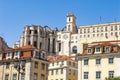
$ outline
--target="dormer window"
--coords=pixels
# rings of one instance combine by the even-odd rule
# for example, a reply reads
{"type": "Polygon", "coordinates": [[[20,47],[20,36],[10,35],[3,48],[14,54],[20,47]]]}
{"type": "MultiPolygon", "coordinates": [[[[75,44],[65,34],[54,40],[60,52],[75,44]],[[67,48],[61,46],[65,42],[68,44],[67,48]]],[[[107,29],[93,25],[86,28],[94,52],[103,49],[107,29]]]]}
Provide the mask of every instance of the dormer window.
{"type": "Polygon", "coordinates": [[[9,51],[7,54],[7,57],[10,57],[11,55],[11,53],[9,51]]]}
{"type": "Polygon", "coordinates": [[[7,59],[11,58],[10,59],[13,57],[12,56],[12,52],[7,52],[7,59]]]}
{"type": "Polygon", "coordinates": [[[100,46],[96,46],[95,49],[95,53],[100,53],[101,51],[101,47],[100,46]]]}
{"type": "Polygon", "coordinates": [[[88,54],[92,53],[92,49],[90,48],[87,49],[88,54]]]}
{"type": "Polygon", "coordinates": [[[105,46],[105,53],[109,53],[110,51],[110,46],[105,46]]]}
{"type": "Polygon", "coordinates": [[[15,51],[14,56],[14,58],[19,58],[20,56],[20,51],[15,51]]]}

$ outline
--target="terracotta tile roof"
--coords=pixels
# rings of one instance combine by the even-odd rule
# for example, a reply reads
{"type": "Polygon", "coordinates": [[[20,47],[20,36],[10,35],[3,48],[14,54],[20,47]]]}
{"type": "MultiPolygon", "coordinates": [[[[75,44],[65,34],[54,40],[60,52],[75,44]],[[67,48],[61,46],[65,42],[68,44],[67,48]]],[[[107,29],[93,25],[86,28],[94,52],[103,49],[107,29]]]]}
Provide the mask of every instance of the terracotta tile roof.
{"type": "Polygon", "coordinates": [[[55,61],[64,60],[72,60],[71,56],[63,55],[57,55],[53,56],[49,56],[48,55],[47,60],[51,62],[55,61]]]}

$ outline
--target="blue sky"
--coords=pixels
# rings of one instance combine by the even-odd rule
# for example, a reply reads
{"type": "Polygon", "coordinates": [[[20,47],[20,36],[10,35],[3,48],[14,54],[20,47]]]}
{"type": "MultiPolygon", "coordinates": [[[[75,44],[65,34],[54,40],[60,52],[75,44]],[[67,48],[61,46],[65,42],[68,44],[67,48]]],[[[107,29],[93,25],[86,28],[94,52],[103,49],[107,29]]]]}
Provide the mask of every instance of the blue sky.
{"type": "Polygon", "coordinates": [[[94,24],[98,24],[100,21],[100,15],[102,18],[102,23],[113,22],[116,18],[116,21],[120,22],[120,0],[0,0],[0,36],[2,36],[8,44],[11,47],[14,42],[19,40],[25,25],[31,25],[31,24],[44,26],[47,25],[53,29],[55,28],[53,27],[57,27],[60,29],[64,26],[66,25],[66,15],[70,12],[74,13],[74,14],[77,18],[77,26],[94,24]]]}

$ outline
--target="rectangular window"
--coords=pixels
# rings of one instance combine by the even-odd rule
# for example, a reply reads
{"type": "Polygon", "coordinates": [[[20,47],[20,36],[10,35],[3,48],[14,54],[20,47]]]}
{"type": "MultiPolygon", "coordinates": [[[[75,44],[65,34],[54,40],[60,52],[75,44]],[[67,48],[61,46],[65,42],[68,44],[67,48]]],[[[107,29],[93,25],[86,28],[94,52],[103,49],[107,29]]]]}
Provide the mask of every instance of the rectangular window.
{"type": "Polygon", "coordinates": [[[17,80],[17,74],[13,74],[13,80],[17,80]]]}
{"type": "Polygon", "coordinates": [[[58,75],[58,68],[56,71],[56,75],[58,75]]]}
{"type": "Polygon", "coordinates": [[[19,51],[15,51],[15,52],[14,56],[18,56],[19,55],[19,51]]]}
{"type": "Polygon", "coordinates": [[[113,26],[111,26],[111,31],[113,31],[113,26]]]}
{"type": "Polygon", "coordinates": [[[6,68],[7,70],[10,66],[10,62],[6,62],[6,68]]]}
{"type": "Polygon", "coordinates": [[[87,53],[92,53],[92,49],[90,48],[89,47],[87,51],[89,52],[87,53]]]}
{"type": "Polygon", "coordinates": [[[61,65],[64,65],[64,61],[61,61],[61,65]]]}
{"type": "Polygon", "coordinates": [[[11,52],[7,52],[7,57],[10,57],[11,56],[11,52]]]}
{"type": "Polygon", "coordinates": [[[108,58],[108,62],[109,64],[113,64],[114,62],[114,58],[108,58]]]}
{"type": "Polygon", "coordinates": [[[69,69],[69,74],[71,74],[71,69],[69,69]]]}
{"type": "Polygon", "coordinates": [[[110,48],[111,47],[107,46],[106,45],[105,50],[106,53],[110,52],[110,48]]]}
{"type": "Polygon", "coordinates": [[[93,32],[95,32],[95,28],[93,28],[93,32]]]}
{"type": "Polygon", "coordinates": [[[61,69],[61,74],[63,74],[63,69],[61,69]]]}
{"type": "Polygon", "coordinates": [[[84,65],[88,65],[88,61],[90,60],[86,59],[84,61],[84,65]]]}
{"type": "Polygon", "coordinates": [[[41,80],[45,80],[45,75],[43,74],[41,74],[41,80]]]}
{"type": "Polygon", "coordinates": [[[101,64],[101,59],[96,59],[96,64],[101,64]]]}
{"type": "Polygon", "coordinates": [[[57,65],[59,65],[59,62],[57,60],[57,65]]]}
{"type": "Polygon", "coordinates": [[[84,29],[84,33],[86,33],[86,29],[84,29]]]}
{"type": "Polygon", "coordinates": [[[101,51],[100,47],[95,47],[95,52],[100,52],[101,51]]]}
{"type": "Polygon", "coordinates": [[[2,57],[2,53],[0,53],[0,57],[2,57]]]}
{"type": "Polygon", "coordinates": [[[34,73],[34,80],[38,80],[38,74],[36,73],[34,73]]]}
{"type": "Polygon", "coordinates": [[[107,75],[111,78],[115,77],[114,76],[114,71],[109,71],[109,75],[107,75]]]}
{"type": "Polygon", "coordinates": [[[9,80],[9,74],[6,74],[5,76],[5,80],[9,80]]]}
{"type": "Polygon", "coordinates": [[[100,79],[101,77],[101,71],[97,71],[96,74],[96,79],[100,79]]]}
{"type": "Polygon", "coordinates": [[[45,64],[43,62],[42,64],[42,70],[46,69],[45,68],[45,64]]]}
{"type": "Polygon", "coordinates": [[[105,31],[107,31],[107,27],[105,27],[105,31]]]}
{"type": "Polygon", "coordinates": [[[80,34],[82,34],[82,29],[80,29],[80,34]]]}
{"type": "Polygon", "coordinates": [[[89,73],[88,72],[84,72],[84,79],[88,79],[88,75],[89,73]]]}
{"type": "Polygon", "coordinates": [[[59,43],[59,51],[61,51],[61,43],[59,43]]]}
{"type": "Polygon", "coordinates": [[[34,64],[34,68],[38,68],[38,62],[35,62],[34,64]]]}
{"type": "Polygon", "coordinates": [[[52,69],[51,71],[51,75],[54,75],[54,71],[52,69]]]}
{"type": "Polygon", "coordinates": [[[21,80],[25,80],[25,73],[21,73],[21,80]]]}
{"type": "Polygon", "coordinates": [[[90,33],[90,29],[88,29],[88,33],[90,33]]]}

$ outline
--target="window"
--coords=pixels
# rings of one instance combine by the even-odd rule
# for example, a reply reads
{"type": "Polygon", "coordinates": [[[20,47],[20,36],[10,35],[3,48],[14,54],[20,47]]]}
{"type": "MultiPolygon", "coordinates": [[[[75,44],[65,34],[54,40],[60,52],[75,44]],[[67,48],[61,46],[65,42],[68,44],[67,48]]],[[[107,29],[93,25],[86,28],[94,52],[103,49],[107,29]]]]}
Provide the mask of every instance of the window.
{"type": "Polygon", "coordinates": [[[17,74],[13,74],[13,80],[17,80],[17,74]]]}
{"type": "Polygon", "coordinates": [[[37,30],[34,30],[34,34],[37,34],[38,33],[37,30]]]}
{"type": "Polygon", "coordinates": [[[21,73],[21,80],[25,80],[25,73],[21,73]]]}
{"type": "Polygon", "coordinates": [[[84,72],[84,79],[88,79],[88,72],[84,72]]]}
{"type": "Polygon", "coordinates": [[[114,58],[109,58],[108,60],[109,64],[113,64],[114,62],[114,58]]]}
{"type": "Polygon", "coordinates": [[[101,36],[103,36],[103,33],[101,33],[101,36]]]}
{"type": "Polygon", "coordinates": [[[75,69],[73,72],[73,75],[75,75],[75,69]]]}
{"type": "Polygon", "coordinates": [[[41,74],[41,80],[45,80],[45,75],[43,74],[41,74]]]}
{"type": "Polygon", "coordinates": [[[61,43],[59,43],[59,51],[61,51],[61,43]]]}
{"type": "Polygon", "coordinates": [[[115,33],[115,37],[118,37],[118,35],[116,31],[115,33]]]}
{"type": "Polygon", "coordinates": [[[70,31],[70,25],[68,25],[68,31],[70,31]]]}
{"type": "Polygon", "coordinates": [[[93,28],[93,32],[95,32],[95,28],[93,28]]]}
{"type": "Polygon", "coordinates": [[[90,48],[89,47],[87,51],[89,52],[87,53],[92,53],[92,49],[90,48]]]}
{"type": "Polygon", "coordinates": [[[34,68],[38,68],[38,62],[35,62],[34,64],[34,68]]]}
{"type": "Polygon", "coordinates": [[[99,46],[95,47],[95,52],[100,52],[101,50],[99,46]]]}
{"type": "Polygon", "coordinates": [[[2,53],[0,53],[0,57],[2,57],[2,53]]]}
{"type": "Polygon", "coordinates": [[[59,65],[59,62],[57,60],[57,65],[59,65]]]}
{"type": "Polygon", "coordinates": [[[45,64],[43,62],[42,64],[42,70],[46,69],[45,68],[45,64]]]}
{"type": "Polygon", "coordinates": [[[61,69],[61,74],[63,74],[63,69],[61,69]]]}
{"type": "Polygon", "coordinates": [[[6,62],[6,68],[7,70],[10,66],[10,62],[6,62]]]}
{"type": "Polygon", "coordinates": [[[8,52],[7,55],[7,57],[10,57],[11,56],[11,52],[8,52]]]}
{"type": "Polygon", "coordinates": [[[15,52],[14,56],[18,56],[19,55],[19,51],[15,51],[15,52]]]}
{"type": "Polygon", "coordinates": [[[105,32],[105,37],[108,38],[107,32],[106,34],[105,32]]]}
{"type": "Polygon", "coordinates": [[[71,74],[71,70],[70,68],[68,73],[71,74]]]}
{"type": "Polygon", "coordinates": [[[111,26],[111,31],[113,31],[113,26],[111,26]]]}
{"type": "Polygon", "coordinates": [[[117,26],[115,26],[115,30],[117,30],[117,26]]]}
{"type": "Polygon", "coordinates": [[[100,34],[97,34],[97,38],[99,35],[100,34]]]}
{"type": "Polygon", "coordinates": [[[29,34],[31,34],[31,32],[33,31],[29,30],[29,34]]]}
{"type": "Polygon", "coordinates": [[[107,31],[107,27],[105,27],[105,31],[107,31]]]}
{"type": "Polygon", "coordinates": [[[9,80],[9,74],[6,74],[5,76],[5,80],[9,80]]]}
{"type": "Polygon", "coordinates": [[[34,51],[34,55],[35,57],[39,57],[39,52],[38,51],[34,51]]]}
{"type": "Polygon", "coordinates": [[[101,77],[101,71],[97,71],[96,74],[96,79],[100,79],[101,77]]]}
{"type": "Polygon", "coordinates": [[[76,53],[77,53],[77,47],[75,45],[72,50],[74,50],[71,52],[76,53]]]}
{"type": "Polygon", "coordinates": [[[51,69],[51,75],[55,74],[54,73],[53,69],[52,71],[51,69]]]}
{"type": "Polygon", "coordinates": [[[84,33],[86,33],[86,29],[84,29],[84,33]]]}
{"type": "Polygon", "coordinates": [[[58,69],[56,69],[56,75],[58,75],[58,69]]]}
{"type": "Polygon", "coordinates": [[[82,34],[82,29],[80,29],[80,33],[82,34]]]}
{"type": "Polygon", "coordinates": [[[69,61],[69,65],[71,65],[71,61],[69,61]]]}
{"type": "Polygon", "coordinates": [[[64,61],[61,61],[61,64],[64,65],[64,61]]]}
{"type": "Polygon", "coordinates": [[[107,75],[111,78],[115,77],[114,76],[114,71],[109,71],[109,75],[107,75]]]}
{"type": "Polygon", "coordinates": [[[111,36],[113,36],[113,32],[111,32],[111,36]]]}
{"type": "Polygon", "coordinates": [[[52,66],[54,66],[54,62],[53,61],[52,66]]]}
{"type": "Polygon", "coordinates": [[[34,47],[37,47],[37,41],[34,41],[34,47]]]}
{"type": "Polygon", "coordinates": [[[101,63],[101,59],[99,58],[100,59],[96,59],[96,64],[100,64],[101,63]]]}
{"type": "Polygon", "coordinates": [[[90,29],[88,29],[88,33],[90,33],[90,29]]]}
{"type": "Polygon", "coordinates": [[[38,80],[38,74],[36,73],[34,73],[34,80],[38,80]]]}
{"type": "Polygon", "coordinates": [[[101,27],[101,32],[103,32],[103,27],[101,27]]]}
{"type": "Polygon", "coordinates": [[[107,46],[106,45],[105,50],[106,53],[110,52],[110,48],[111,47],[107,46]]]}
{"type": "Polygon", "coordinates": [[[97,28],[97,32],[99,32],[99,28],[97,28]]]}
{"type": "Polygon", "coordinates": [[[84,61],[84,65],[88,65],[88,61],[90,60],[86,59],[84,61]]]}

